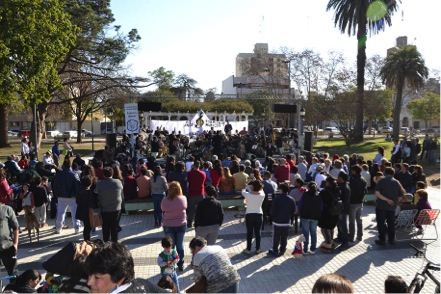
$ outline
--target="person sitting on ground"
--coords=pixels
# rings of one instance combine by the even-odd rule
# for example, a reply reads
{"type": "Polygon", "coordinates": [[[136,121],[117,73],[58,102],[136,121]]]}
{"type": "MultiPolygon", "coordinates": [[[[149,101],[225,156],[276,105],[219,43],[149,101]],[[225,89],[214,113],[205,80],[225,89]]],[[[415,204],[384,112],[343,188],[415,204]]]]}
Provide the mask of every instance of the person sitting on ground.
{"type": "Polygon", "coordinates": [[[11,283],[7,285],[4,289],[4,293],[37,293],[37,291],[36,286],[40,283],[41,279],[41,274],[37,271],[33,269],[29,269],[24,272],[19,276],[18,276],[14,284],[11,283]]]}
{"type": "Polygon", "coordinates": [[[401,276],[395,276],[389,275],[386,279],[384,285],[385,289],[385,293],[408,293],[408,287],[406,283],[402,278],[401,276]]]}
{"type": "Polygon", "coordinates": [[[327,274],[323,275],[317,279],[312,289],[312,293],[354,293],[355,291],[352,282],[345,276],[335,273],[327,274]]]}
{"type": "Polygon", "coordinates": [[[95,248],[87,257],[85,263],[85,267],[88,274],[88,285],[91,289],[91,293],[166,293],[165,290],[151,283],[147,280],[141,279],[135,279],[134,262],[132,255],[126,246],[120,243],[114,242],[106,242],[103,246],[95,248]]]}

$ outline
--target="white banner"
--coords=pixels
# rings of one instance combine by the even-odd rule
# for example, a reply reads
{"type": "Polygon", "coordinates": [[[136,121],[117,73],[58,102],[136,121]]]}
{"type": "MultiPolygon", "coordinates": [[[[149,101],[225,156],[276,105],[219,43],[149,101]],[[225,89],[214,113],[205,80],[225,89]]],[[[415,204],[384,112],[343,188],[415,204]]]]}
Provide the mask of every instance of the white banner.
{"type": "MultiPolygon", "coordinates": [[[[205,121],[203,125],[197,124],[189,120],[185,121],[174,121],[154,120],[150,120],[150,128],[155,131],[159,127],[161,131],[164,128],[170,132],[174,131],[176,133],[180,132],[185,135],[192,133],[200,134],[204,131],[209,131],[212,126],[215,131],[221,130],[220,131],[224,132],[224,127],[226,122],[215,121],[211,120],[205,121]]],[[[238,121],[240,122],[231,121],[230,123],[232,126],[232,134],[236,133],[236,129],[239,132],[245,128],[248,132],[248,121],[238,121]]]]}
{"type": "Polygon", "coordinates": [[[138,104],[136,103],[126,103],[125,105],[124,103],[125,115],[125,124],[126,128],[125,129],[127,134],[136,134],[140,132],[140,126],[138,110],[138,104]]]}

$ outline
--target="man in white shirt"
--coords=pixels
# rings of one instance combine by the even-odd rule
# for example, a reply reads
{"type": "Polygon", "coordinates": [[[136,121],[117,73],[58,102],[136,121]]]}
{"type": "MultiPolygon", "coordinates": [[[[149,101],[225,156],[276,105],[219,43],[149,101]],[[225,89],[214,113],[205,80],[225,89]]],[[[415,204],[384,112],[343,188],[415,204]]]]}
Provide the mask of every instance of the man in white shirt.
{"type": "Polygon", "coordinates": [[[305,161],[303,156],[299,156],[297,163],[298,170],[298,174],[301,176],[302,180],[305,180],[306,178],[306,172],[308,168],[307,166],[307,162],[305,161]]]}
{"type": "Polygon", "coordinates": [[[319,191],[323,190],[322,186],[321,188],[322,182],[326,180],[326,177],[323,171],[323,167],[322,165],[318,165],[315,170],[316,172],[316,174],[314,180],[316,183],[319,191]]]}
{"type": "Polygon", "coordinates": [[[21,152],[22,156],[27,156],[25,157],[29,158],[30,149],[28,144],[28,140],[27,138],[23,138],[21,145],[21,152]]]}
{"type": "Polygon", "coordinates": [[[312,164],[311,164],[307,173],[308,173],[310,177],[314,177],[313,176],[316,172],[316,168],[318,165],[318,159],[317,157],[313,157],[312,160],[312,164]]]}

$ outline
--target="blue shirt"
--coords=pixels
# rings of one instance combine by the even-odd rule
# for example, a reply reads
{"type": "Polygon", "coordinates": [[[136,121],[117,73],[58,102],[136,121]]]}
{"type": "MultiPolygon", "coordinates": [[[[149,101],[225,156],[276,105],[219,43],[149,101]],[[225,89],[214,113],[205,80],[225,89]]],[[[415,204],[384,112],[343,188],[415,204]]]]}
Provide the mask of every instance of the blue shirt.
{"type": "Polygon", "coordinates": [[[52,154],[57,155],[55,156],[60,157],[61,152],[60,151],[59,147],[56,145],[55,144],[52,148],[52,154]]]}

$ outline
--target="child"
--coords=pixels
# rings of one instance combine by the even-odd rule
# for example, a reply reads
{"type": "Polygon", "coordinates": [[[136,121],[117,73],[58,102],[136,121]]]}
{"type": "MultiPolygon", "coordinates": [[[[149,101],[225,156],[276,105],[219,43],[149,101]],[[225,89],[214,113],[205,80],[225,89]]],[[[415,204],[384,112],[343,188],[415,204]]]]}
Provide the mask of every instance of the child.
{"type": "Polygon", "coordinates": [[[42,178],[36,176],[35,181],[35,186],[32,191],[33,197],[34,195],[35,209],[35,214],[40,225],[40,227],[44,227],[48,225],[46,222],[46,207],[48,203],[48,201],[47,190],[43,187],[42,182],[42,178]]]}
{"type": "Polygon", "coordinates": [[[168,292],[174,293],[178,293],[178,291],[176,287],[176,285],[173,281],[170,276],[163,276],[159,281],[157,285],[158,286],[162,288],[168,292]]]}
{"type": "Polygon", "coordinates": [[[25,183],[22,187],[22,191],[20,193],[20,199],[21,199],[23,204],[22,205],[23,209],[29,209],[31,212],[35,207],[34,200],[34,196],[32,192],[30,191],[30,187],[29,183],[25,183]]]}
{"type": "Polygon", "coordinates": [[[177,291],[180,292],[179,288],[179,284],[178,277],[176,269],[180,258],[176,250],[172,248],[172,241],[171,237],[167,236],[161,240],[161,244],[164,250],[159,254],[158,259],[158,264],[160,267],[162,276],[170,276],[176,285],[177,291]]]}

